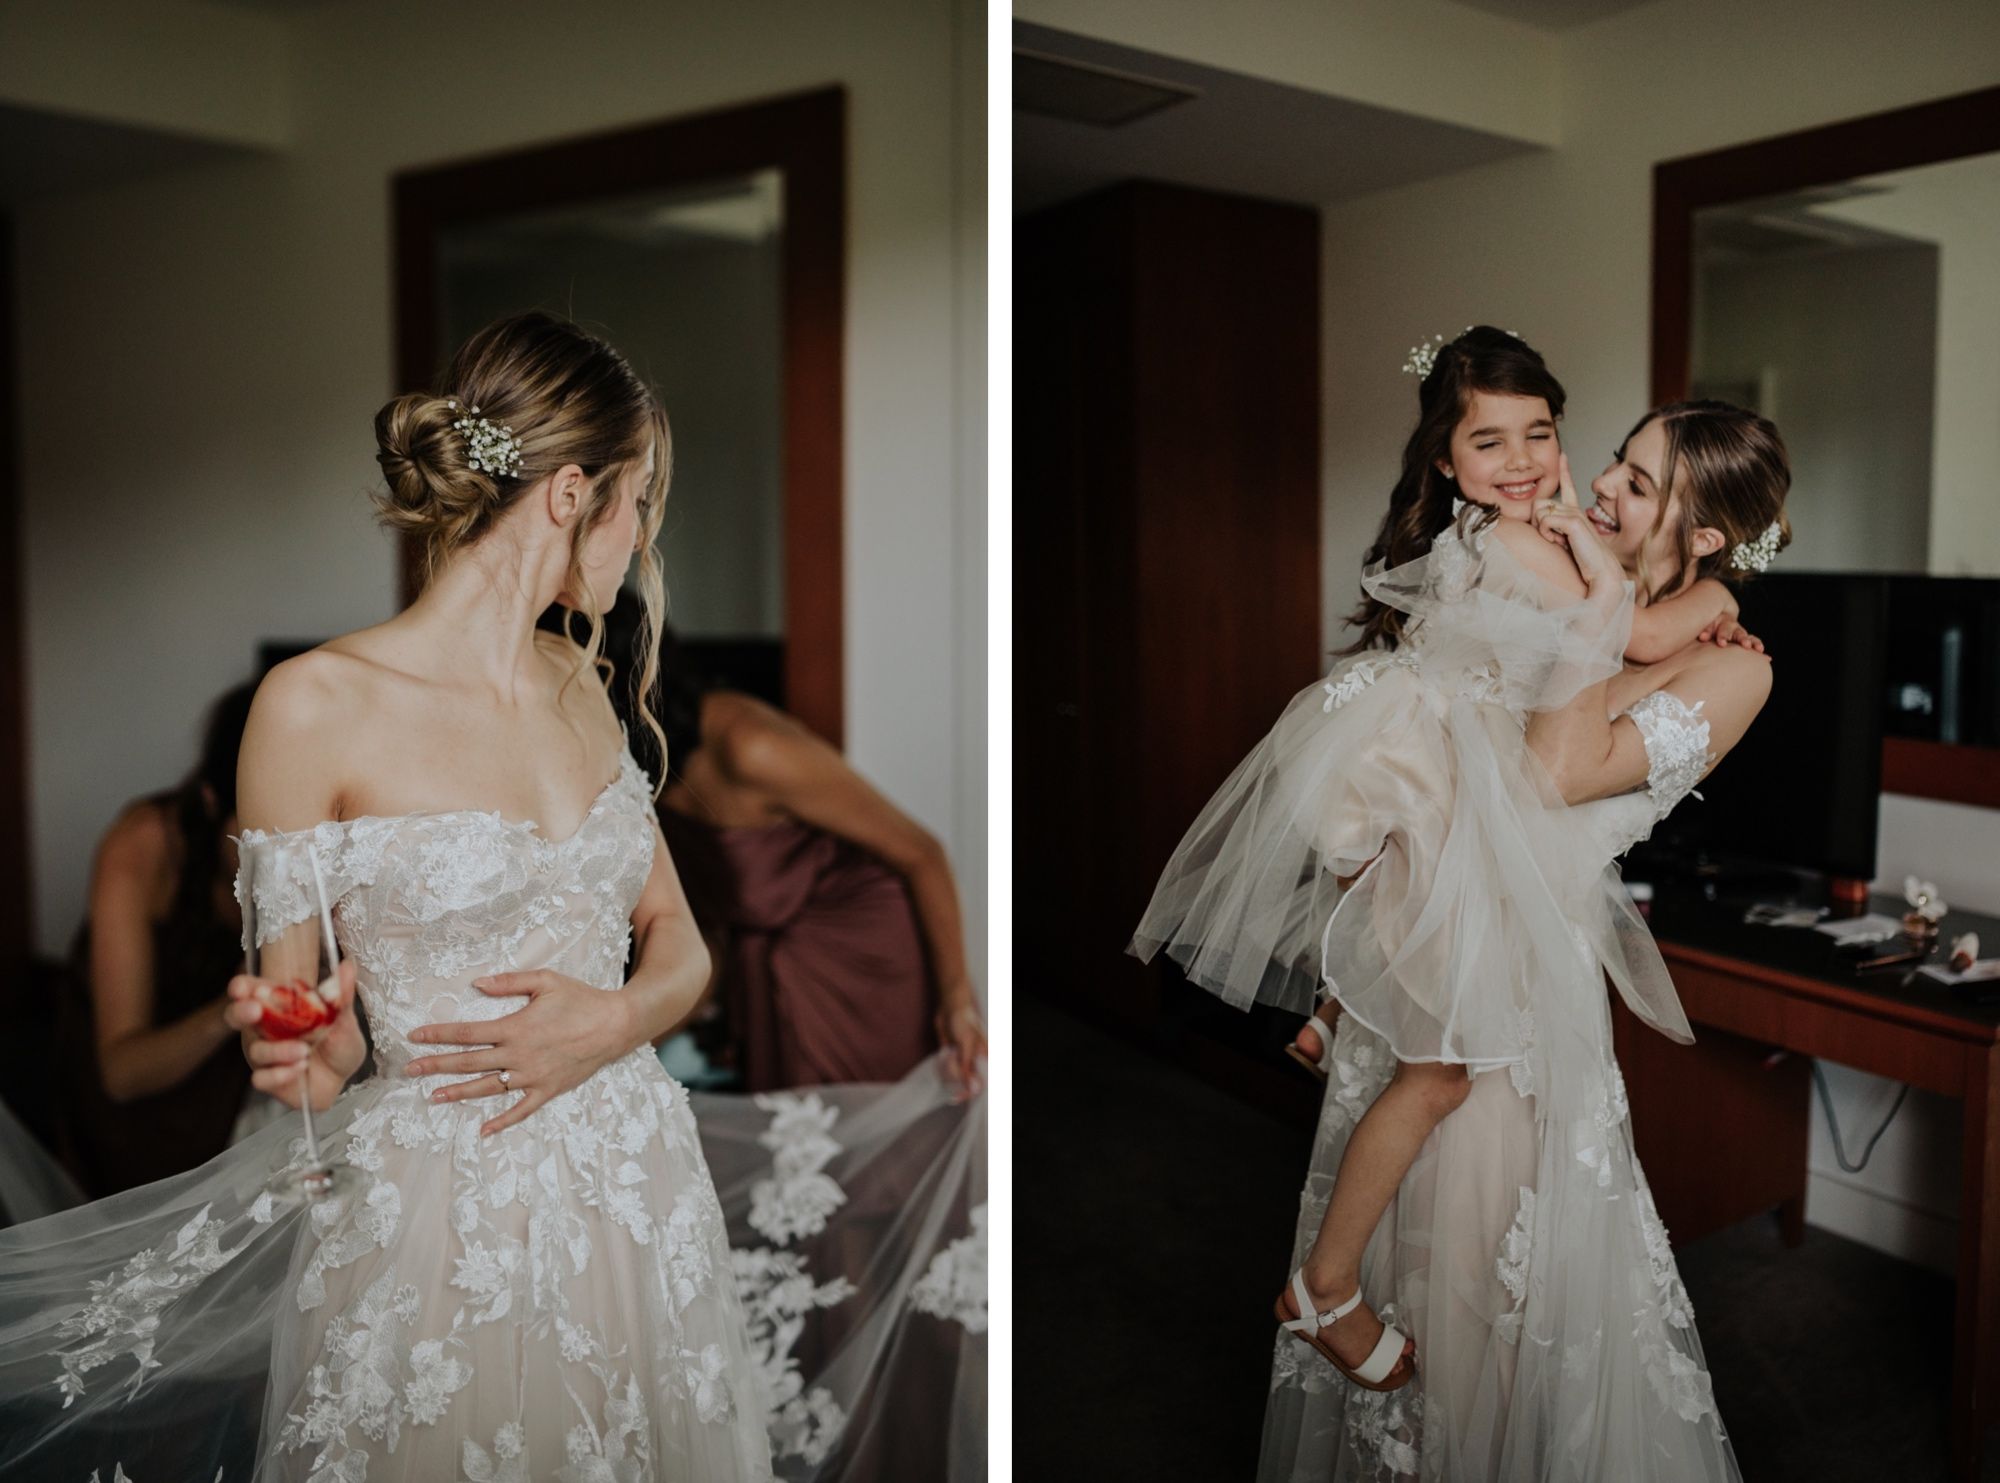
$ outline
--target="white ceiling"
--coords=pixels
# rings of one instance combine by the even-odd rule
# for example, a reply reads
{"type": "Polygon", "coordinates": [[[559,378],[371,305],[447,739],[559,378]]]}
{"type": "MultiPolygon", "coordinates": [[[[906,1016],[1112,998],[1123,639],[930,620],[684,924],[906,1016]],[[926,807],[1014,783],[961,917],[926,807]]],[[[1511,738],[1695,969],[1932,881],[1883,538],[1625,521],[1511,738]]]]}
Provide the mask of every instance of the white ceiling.
{"type": "Polygon", "coordinates": [[[1566,30],[1633,9],[1652,0],[1453,0],[1459,4],[1491,14],[1519,21],[1550,31],[1566,30]]]}
{"type": "Polygon", "coordinates": [[[1119,127],[1109,129],[1021,112],[1014,113],[1014,210],[1018,216],[1126,179],[1141,178],[1280,200],[1325,203],[1485,163],[1528,149],[1517,141],[1017,21],[1013,43],[1020,48],[1195,88],[1201,96],[1119,127]]]}

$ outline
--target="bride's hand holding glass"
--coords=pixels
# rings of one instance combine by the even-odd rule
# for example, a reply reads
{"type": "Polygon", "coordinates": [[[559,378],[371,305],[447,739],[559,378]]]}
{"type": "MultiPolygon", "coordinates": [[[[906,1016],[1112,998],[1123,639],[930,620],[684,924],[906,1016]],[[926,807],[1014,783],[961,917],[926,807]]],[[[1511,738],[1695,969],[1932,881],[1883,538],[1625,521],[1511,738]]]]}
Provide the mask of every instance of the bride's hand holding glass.
{"type": "Polygon", "coordinates": [[[241,1035],[245,1057],[252,1068],[252,1086],[296,1110],[302,1101],[300,1068],[304,1065],[315,1111],[327,1111],[366,1057],[366,1044],[355,1013],[355,967],[350,960],[339,964],[339,994],[323,1032],[313,1035],[319,1017],[292,986],[242,973],[228,983],[225,1021],[241,1035]]]}

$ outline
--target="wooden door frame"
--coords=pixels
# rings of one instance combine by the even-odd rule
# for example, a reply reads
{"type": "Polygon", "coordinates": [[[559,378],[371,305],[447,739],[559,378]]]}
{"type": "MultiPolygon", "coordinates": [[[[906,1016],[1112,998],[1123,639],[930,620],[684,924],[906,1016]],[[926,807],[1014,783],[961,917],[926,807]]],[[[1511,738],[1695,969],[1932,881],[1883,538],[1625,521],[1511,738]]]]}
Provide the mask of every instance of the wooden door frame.
{"type": "MultiPolygon", "coordinates": [[[[783,234],[781,239],[785,708],[838,747],[844,736],[844,647],[843,637],[844,321],[846,270],[846,93],[838,86],[396,174],[392,183],[396,389],[430,387],[450,351],[437,343],[438,243],[444,231],[465,223],[693,184],[718,177],[776,168],[782,175],[783,234]]],[[[417,547],[405,538],[398,556],[402,601],[417,591],[417,547]]]]}
{"type": "Polygon", "coordinates": [[[21,529],[18,346],[20,300],[13,215],[0,209],[0,972],[7,986],[0,994],[0,1012],[22,1008],[34,946],[33,897],[28,800],[28,730],[25,644],[24,551],[21,529]]]}

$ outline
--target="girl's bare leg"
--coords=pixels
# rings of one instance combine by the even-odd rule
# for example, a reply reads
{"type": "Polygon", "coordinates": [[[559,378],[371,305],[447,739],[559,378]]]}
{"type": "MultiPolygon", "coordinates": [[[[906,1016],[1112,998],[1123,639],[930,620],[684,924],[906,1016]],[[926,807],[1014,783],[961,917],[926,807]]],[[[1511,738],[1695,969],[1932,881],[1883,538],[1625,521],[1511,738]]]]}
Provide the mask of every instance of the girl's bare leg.
{"type": "MultiPolygon", "coordinates": [[[[1330,1203],[1303,1269],[1307,1288],[1322,1312],[1353,1294],[1358,1289],[1362,1252],[1431,1131],[1466,1099],[1472,1082],[1465,1066],[1400,1062],[1393,1078],[1358,1123],[1343,1154],[1330,1203]]],[[[1324,1332],[1336,1352],[1352,1366],[1364,1362],[1385,1327],[1365,1302],[1324,1332]]]]}

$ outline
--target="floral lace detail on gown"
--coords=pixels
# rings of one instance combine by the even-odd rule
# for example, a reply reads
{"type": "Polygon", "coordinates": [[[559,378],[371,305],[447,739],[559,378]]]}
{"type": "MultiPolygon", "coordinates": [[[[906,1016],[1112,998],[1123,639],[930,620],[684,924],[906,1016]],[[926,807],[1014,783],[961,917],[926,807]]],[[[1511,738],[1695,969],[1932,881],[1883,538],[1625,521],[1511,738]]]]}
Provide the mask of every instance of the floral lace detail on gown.
{"type": "MultiPolygon", "coordinates": [[[[361,1172],[343,1200],[301,1209],[268,1197],[266,1179],[303,1158],[299,1116],[291,1112],[195,1169],[95,1205],[73,1196],[0,1233],[0,1474],[11,1483],[73,1483],[86,1477],[241,1483],[443,1480],[447,1483],[650,1483],[841,1477],[969,1483],[985,1475],[985,1116],[932,1059],[894,1083],[762,1095],[686,1094],[641,1047],[498,1136],[477,1136],[500,1099],[433,1105],[427,1093],[454,1077],[406,1077],[417,1024],[498,1017],[520,1005],[470,988],[485,973],[546,968],[607,992],[623,983],[631,910],[653,865],[655,829],[645,776],[628,757],[565,839],[478,809],[353,820],[249,839],[285,853],[283,869],[259,874],[258,920],[308,919],[314,866],[327,883],[343,954],[356,964],[377,1073],[350,1085],[316,1122],[327,1153],[361,1172]]],[[[0,1198],[13,1210],[19,1181],[0,1167],[0,1198]]],[[[32,1145],[0,1108],[0,1138],[32,1145]]]]}
{"type": "Polygon", "coordinates": [[[1715,761],[1709,750],[1710,724],[1701,714],[1705,700],[1691,706],[1664,689],[1644,696],[1627,710],[1644,740],[1649,766],[1646,789],[1655,810],[1655,821],[1662,819],[1686,796],[1700,797],[1694,788],[1715,761]]]}
{"type": "Polygon", "coordinates": [[[1653,827],[1687,797],[1702,798],[1695,786],[1716,761],[1709,750],[1710,724],[1701,714],[1705,700],[1690,705],[1667,691],[1655,691],[1635,702],[1624,714],[1631,718],[1644,744],[1649,763],[1646,783],[1629,793],[1580,805],[1571,811],[1598,834],[1604,854],[1617,857],[1650,836],[1653,827]]]}
{"type": "Polygon", "coordinates": [[[487,811],[466,810],[327,823],[294,834],[245,836],[300,846],[256,907],[273,927],[308,916],[313,856],[326,879],[343,954],[356,962],[377,1075],[345,1094],[358,1108],[329,1147],[367,1176],[356,1194],[312,1208],[276,1333],[264,1433],[278,1444],[272,1475],[326,1483],[393,1478],[550,1478],[569,1483],[667,1478],[760,1479],[771,1476],[765,1396],[723,1224],[686,1095],[643,1045],[498,1136],[480,1137],[494,1100],[433,1104],[428,1094],[459,1076],[405,1077],[407,1062],[450,1047],[413,1045],[408,1033],[424,1023],[493,1020],[521,1006],[470,987],[475,976],[547,968],[608,992],[623,985],[632,910],[653,864],[653,839],[646,777],[627,754],[576,830],[561,841],[487,811]]]}

